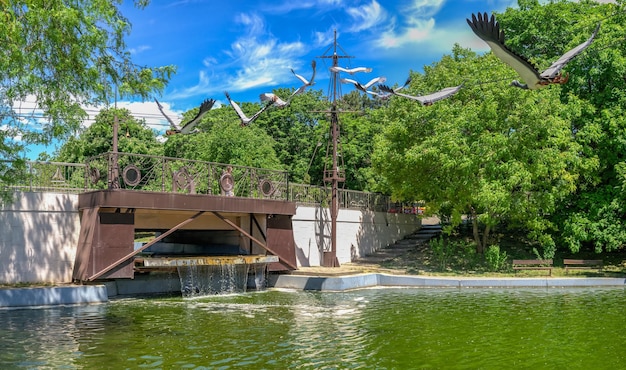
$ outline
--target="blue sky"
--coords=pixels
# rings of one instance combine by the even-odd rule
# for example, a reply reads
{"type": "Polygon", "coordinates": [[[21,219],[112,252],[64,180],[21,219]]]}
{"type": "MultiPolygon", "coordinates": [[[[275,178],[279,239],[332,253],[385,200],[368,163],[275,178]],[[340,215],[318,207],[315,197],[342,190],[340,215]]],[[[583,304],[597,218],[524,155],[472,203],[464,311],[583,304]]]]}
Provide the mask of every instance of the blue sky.
{"type": "MultiPolygon", "coordinates": [[[[234,0],[226,1],[189,0],[173,1],[153,0],[147,9],[137,10],[128,4],[122,8],[134,27],[127,40],[134,59],[138,64],[155,65],[175,64],[179,69],[160,99],[176,110],[184,111],[195,106],[208,96],[224,102],[223,91],[228,90],[236,101],[258,101],[258,94],[279,87],[299,87],[299,81],[290,73],[290,69],[309,77],[311,61],[322,54],[332,45],[334,31],[337,31],[339,44],[347,54],[355,57],[345,61],[345,66],[366,66],[374,69],[369,75],[357,76],[364,81],[383,74],[390,84],[404,82],[410,70],[421,71],[423,66],[439,60],[443,54],[449,53],[455,42],[476,50],[486,50],[486,45],[472,33],[465,21],[473,12],[503,10],[508,6],[515,6],[516,0],[409,0],[387,1],[363,0],[303,0],[253,1],[234,0]]],[[[327,91],[329,65],[318,59],[318,69],[315,88],[327,91]]]]}
{"type": "MultiPolygon", "coordinates": [[[[332,46],[335,29],[340,50],[353,57],[341,60],[344,67],[366,66],[373,69],[372,73],[350,76],[364,83],[377,76],[386,76],[388,84],[403,83],[411,70],[422,71],[423,66],[431,64],[450,52],[454,43],[480,51],[488,50],[487,45],[474,35],[465,21],[474,12],[502,11],[509,6],[516,6],[517,0],[407,0],[387,1],[365,0],[295,0],[255,1],[233,0],[226,1],[188,0],[173,1],[154,0],[143,10],[136,9],[130,4],[125,4],[122,10],[134,27],[126,41],[135,61],[141,65],[177,65],[177,71],[162,95],[156,97],[174,116],[199,105],[205,98],[215,98],[218,106],[226,101],[223,91],[228,91],[235,101],[259,102],[259,94],[280,87],[299,87],[300,83],[291,72],[291,68],[308,78],[311,74],[311,61],[316,58],[318,69],[313,88],[328,92],[330,60],[317,59],[332,46]]],[[[140,114],[158,113],[155,102],[150,101],[133,105],[128,108],[140,114]]],[[[350,85],[342,85],[343,93],[351,90],[350,85]]],[[[166,128],[166,122],[161,120],[162,129],[166,128]]]]}
{"type": "MultiPolygon", "coordinates": [[[[205,98],[215,98],[218,106],[225,103],[224,91],[228,91],[235,102],[259,102],[259,94],[279,87],[298,88],[301,82],[291,73],[291,69],[308,78],[311,74],[311,60],[316,59],[318,66],[314,89],[328,92],[330,60],[317,59],[332,46],[335,30],[340,48],[339,53],[354,57],[340,60],[343,67],[365,66],[373,69],[372,73],[347,76],[364,83],[375,77],[386,76],[388,85],[403,84],[411,70],[418,71],[450,53],[455,42],[479,52],[488,50],[487,45],[474,35],[464,19],[477,12],[502,11],[517,4],[517,0],[285,0],[263,1],[230,0],[222,1],[196,0],[153,0],[144,10],[135,9],[131,1],[125,1],[121,9],[132,24],[132,32],[125,40],[136,64],[150,66],[177,65],[177,71],[161,96],[157,97],[171,117],[179,117],[184,112],[199,105],[205,98]]],[[[155,103],[151,100],[144,102],[118,102],[118,107],[128,108],[138,118],[146,117],[148,125],[164,133],[168,123],[161,119],[155,103]]],[[[42,148],[36,148],[26,155],[33,160],[42,148]]],[[[352,89],[349,85],[342,85],[345,94],[352,89]]],[[[90,109],[91,119],[97,114],[90,109]]],[[[55,148],[46,148],[51,153],[55,148]]]]}

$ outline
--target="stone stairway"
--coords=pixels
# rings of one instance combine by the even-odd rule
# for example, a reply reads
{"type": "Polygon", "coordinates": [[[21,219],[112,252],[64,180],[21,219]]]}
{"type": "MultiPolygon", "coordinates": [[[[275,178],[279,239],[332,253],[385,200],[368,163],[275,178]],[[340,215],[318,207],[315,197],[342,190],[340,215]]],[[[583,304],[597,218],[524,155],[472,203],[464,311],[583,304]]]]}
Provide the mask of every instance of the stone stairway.
{"type": "Polygon", "coordinates": [[[438,236],[441,232],[441,225],[437,224],[427,224],[429,225],[424,225],[417,231],[396,242],[369,255],[357,259],[353,264],[373,264],[380,263],[386,260],[391,259],[406,253],[413,249],[423,246],[431,239],[438,236]]]}

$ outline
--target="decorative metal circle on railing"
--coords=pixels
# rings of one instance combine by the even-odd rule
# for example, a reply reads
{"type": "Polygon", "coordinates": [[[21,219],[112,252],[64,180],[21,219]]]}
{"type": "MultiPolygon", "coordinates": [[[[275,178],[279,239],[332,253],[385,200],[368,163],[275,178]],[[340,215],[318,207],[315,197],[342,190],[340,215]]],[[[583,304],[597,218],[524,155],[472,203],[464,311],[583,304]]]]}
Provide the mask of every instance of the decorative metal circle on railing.
{"type": "Polygon", "coordinates": [[[174,191],[183,190],[190,191],[192,187],[192,178],[187,167],[183,165],[178,171],[174,172],[173,176],[174,182],[174,191]]]}
{"type": "Polygon", "coordinates": [[[268,179],[264,179],[260,181],[259,185],[259,189],[263,196],[268,197],[270,197],[274,192],[274,187],[271,181],[267,180],[268,179]]]}
{"type": "Polygon", "coordinates": [[[136,166],[132,164],[131,164],[129,165],[128,165],[124,168],[122,176],[124,181],[127,186],[134,186],[138,185],[141,181],[141,173],[140,169],[136,166]]]}
{"type": "Polygon", "coordinates": [[[229,192],[233,190],[234,186],[234,180],[233,176],[229,173],[224,173],[220,178],[220,185],[221,189],[225,192],[229,192]]]}
{"type": "Polygon", "coordinates": [[[92,166],[89,170],[89,179],[93,185],[97,184],[100,179],[100,172],[97,168],[93,167],[92,166]]]}

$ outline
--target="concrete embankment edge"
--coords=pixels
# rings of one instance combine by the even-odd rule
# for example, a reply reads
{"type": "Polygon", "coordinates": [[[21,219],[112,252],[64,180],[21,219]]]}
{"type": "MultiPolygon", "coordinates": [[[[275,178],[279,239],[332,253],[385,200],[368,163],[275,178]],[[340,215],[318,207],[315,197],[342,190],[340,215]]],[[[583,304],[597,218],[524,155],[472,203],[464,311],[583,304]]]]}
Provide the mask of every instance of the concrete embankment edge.
{"type": "Polygon", "coordinates": [[[68,305],[102,303],[108,302],[107,288],[103,285],[87,285],[85,286],[40,287],[0,289],[0,308],[44,307],[49,306],[68,305]]]}
{"type": "MultiPolygon", "coordinates": [[[[370,273],[338,277],[294,275],[273,275],[269,277],[268,288],[275,288],[333,292],[367,288],[384,287],[460,288],[496,288],[555,287],[626,287],[626,278],[509,278],[447,278],[370,273]]],[[[109,298],[121,295],[139,295],[180,291],[180,287],[161,279],[138,279],[136,280],[123,280],[96,285],[48,287],[14,288],[0,289],[0,309],[103,303],[108,302],[109,298]]]]}
{"type": "Polygon", "coordinates": [[[515,278],[475,278],[447,278],[412,276],[392,275],[374,273],[337,277],[292,275],[281,275],[271,276],[269,286],[275,288],[324,291],[342,291],[355,289],[379,287],[451,287],[501,288],[528,287],[626,287],[626,278],[525,278],[521,279],[515,278]]]}

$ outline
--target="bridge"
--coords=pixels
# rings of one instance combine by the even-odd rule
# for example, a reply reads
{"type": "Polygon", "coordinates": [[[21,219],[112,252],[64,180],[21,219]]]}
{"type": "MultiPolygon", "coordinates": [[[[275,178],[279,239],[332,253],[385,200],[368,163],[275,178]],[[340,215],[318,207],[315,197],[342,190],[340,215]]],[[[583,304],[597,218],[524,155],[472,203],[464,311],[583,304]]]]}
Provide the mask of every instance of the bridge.
{"type": "MultiPolygon", "coordinates": [[[[56,259],[54,249],[65,250],[61,255],[73,256],[73,261],[63,260],[64,267],[56,267],[62,277],[51,277],[46,273],[35,276],[0,275],[0,282],[67,280],[67,268],[71,264],[71,280],[88,281],[113,278],[133,278],[148,256],[244,256],[248,259],[268,262],[270,271],[290,271],[302,266],[319,266],[329,246],[329,192],[323,187],[289,183],[287,172],[234,165],[156,156],[121,153],[106,153],[89,159],[83,164],[48,162],[28,162],[19,182],[11,186],[17,201],[0,209],[0,221],[10,219],[10,230],[1,233],[12,237],[0,237],[1,250],[16,252],[0,256],[0,263],[17,267],[18,272],[42,260],[56,259]],[[51,208],[67,213],[64,217],[73,221],[53,221],[44,227],[49,237],[58,233],[54,226],[61,224],[79,230],[53,246],[41,247],[43,238],[30,235],[39,231],[28,228],[34,212],[45,212],[51,208]],[[137,242],[137,235],[153,235],[147,242],[137,242]]],[[[380,194],[345,190],[339,190],[341,235],[337,257],[344,263],[395,241],[419,228],[419,219],[414,215],[387,213],[395,207],[389,198],[380,194]]]]}

